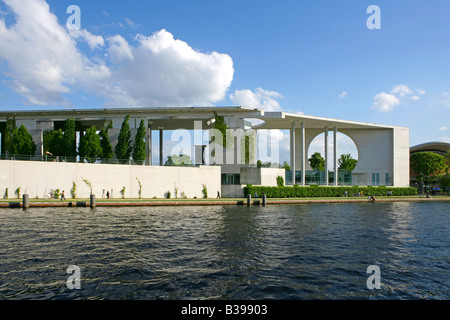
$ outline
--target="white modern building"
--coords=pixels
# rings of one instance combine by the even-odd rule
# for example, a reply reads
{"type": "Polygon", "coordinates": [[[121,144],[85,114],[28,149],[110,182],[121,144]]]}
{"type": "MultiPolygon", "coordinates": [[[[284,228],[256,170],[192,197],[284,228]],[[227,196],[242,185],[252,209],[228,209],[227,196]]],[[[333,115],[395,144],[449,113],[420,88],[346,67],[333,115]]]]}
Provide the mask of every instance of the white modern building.
{"type": "MultiPolygon", "coordinates": [[[[383,185],[397,187],[409,187],[409,128],[302,115],[284,112],[267,112],[263,110],[243,107],[188,107],[184,108],[134,108],[112,109],[75,109],[31,111],[0,111],[0,131],[3,143],[6,120],[14,118],[17,126],[24,124],[31,134],[37,146],[36,155],[32,160],[37,161],[45,161],[43,149],[43,131],[61,128],[67,118],[75,119],[81,128],[86,128],[94,125],[99,130],[111,121],[113,126],[109,131],[109,136],[113,149],[117,142],[121,126],[126,115],[130,115],[130,126],[134,136],[142,119],[146,122],[147,129],[146,139],[147,149],[147,157],[145,166],[164,166],[164,131],[177,132],[177,138],[190,136],[190,142],[195,148],[193,163],[199,166],[209,165],[219,166],[222,196],[241,196],[241,187],[247,184],[260,185],[276,185],[276,176],[283,175],[287,184],[307,185],[314,182],[330,186],[349,184],[362,186],[369,185],[383,185]],[[257,168],[256,162],[259,149],[267,147],[260,144],[255,137],[258,130],[287,130],[290,135],[290,172],[278,168],[257,168]],[[215,127],[215,113],[224,118],[227,126],[236,137],[250,136],[247,150],[251,149],[250,154],[245,162],[245,150],[237,138],[233,147],[227,149],[222,158],[218,157],[219,147],[213,148],[210,142],[212,134],[209,130],[215,127]],[[341,175],[336,179],[339,144],[335,141],[338,133],[346,134],[355,143],[358,153],[357,165],[349,178],[341,175]],[[312,141],[324,132],[324,146],[325,169],[318,180],[312,179],[314,173],[308,163],[308,150],[312,141]],[[155,143],[152,139],[159,132],[158,150],[151,150],[155,143]],[[329,135],[334,136],[332,147],[328,147],[329,135]],[[159,162],[151,161],[154,153],[159,155],[159,162]]],[[[276,150],[263,150],[267,153],[279,152],[276,150]]],[[[2,143],[2,155],[6,153],[2,143]]]]}

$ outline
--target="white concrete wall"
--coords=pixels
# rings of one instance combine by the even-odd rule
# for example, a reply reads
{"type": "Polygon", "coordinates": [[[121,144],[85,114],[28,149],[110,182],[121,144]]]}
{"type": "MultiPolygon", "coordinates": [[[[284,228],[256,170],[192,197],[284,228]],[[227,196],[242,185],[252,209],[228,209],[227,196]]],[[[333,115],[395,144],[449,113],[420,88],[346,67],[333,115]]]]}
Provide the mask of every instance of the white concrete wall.
{"type": "Polygon", "coordinates": [[[277,182],[276,180],[277,176],[282,176],[285,182],[285,169],[277,168],[259,168],[261,169],[260,173],[261,177],[261,183],[259,183],[263,186],[277,186],[277,182]]]}
{"type": "Polygon", "coordinates": [[[282,176],[285,180],[285,169],[277,168],[264,167],[260,168],[254,167],[241,167],[240,170],[240,176],[241,174],[240,180],[242,184],[249,184],[265,186],[277,186],[276,176],[282,176]]]}
{"type": "Polygon", "coordinates": [[[242,198],[244,197],[244,193],[243,188],[247,185],[222,185],[221,197],[224,198],[242,198]]]}
{"type": "Polygon", "coordinates": [[[178,198],[183,191],[188,198],[203,198],[202,185],[206,184],[209,198],[214,198],[221,189],[221,169],[217,166],[183,167],[160,167],[125,165],[104,165],[71,163],[16,161],[0,161],[0,199],[4,196],[6,187],[10,198],[16,197],[14,191],[20,186],[22,194],[27,193],[32,198],[38,197],[43,198],[48,195],[51,189],[59,189],[65,191],[66,198],[71,197],[72,183],[75,182],[77,187],[77,198],[89,198],[90,189],[83,179],[90,181],[97,199],[102,198],[103,190],[111,192],[114,198],[121,198],[121,189],[125,186],[125,198],[139,198],[139,188],[137,177],[142,185],[142,198],[164,198],[166,191],[171,191],[171,198],[175,196],[174,187],[178,187],[178,198]]]}
{"type": "Polygon", "coordinates": [[[397,187],[408,187],[410,184],[410,147],[409,128],[404,128],[400,127],[394,129],[393,134],[393,185],[397,187]]]}
{"type": "Polygon", "coordinates": [[[228,198],[240,198],[244,197],[244,193],[243,188],[248,184],[258,185],[263,186],[269,186],[276,187],[277,185],[276,177],[281,175],[285,181],[285,169],[275,168],[248,168],[241,168],[241,181],[242,185],[222,185],[222,189],[221,196],[228,198]]]}
{"type": "Polygon", "coordinates": [[[353,172],[353,184],[364,186],[372,184],[372,173],[379,173],[379,185],[386,185],[385,176],[387,172],[392,178],[393,174],[393,151],[394,147],[393,140],[393,129],[373,129],[371,130],[342,130],[341,132],[349,136],[356,144],[358,151],[358,162],[353,172]]]}
{"type": "Polygon", "coordinates": [[[240,180],[242,184],[246,184],[259,185],[261,184],[261,168],[253,167],[243,167],[241,168],[240,169],[240,180]]]}

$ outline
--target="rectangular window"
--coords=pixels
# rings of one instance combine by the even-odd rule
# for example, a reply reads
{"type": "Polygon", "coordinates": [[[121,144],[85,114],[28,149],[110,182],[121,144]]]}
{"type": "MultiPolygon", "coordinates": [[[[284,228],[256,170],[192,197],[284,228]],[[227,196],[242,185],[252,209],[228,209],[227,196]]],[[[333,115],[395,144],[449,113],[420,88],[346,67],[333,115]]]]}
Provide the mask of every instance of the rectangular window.
{"type": "Polygon", "coordinates": [[[222,174],[221,177],[221,184],[224,185],[239,185],[240,183],[240,174],[222,174]]]}
{"type": "Polygon", "coordinates": [[[372,185],[377,185],[378,187],[380,180],[380,174],[378,173],[372,173],[372,185]]]}

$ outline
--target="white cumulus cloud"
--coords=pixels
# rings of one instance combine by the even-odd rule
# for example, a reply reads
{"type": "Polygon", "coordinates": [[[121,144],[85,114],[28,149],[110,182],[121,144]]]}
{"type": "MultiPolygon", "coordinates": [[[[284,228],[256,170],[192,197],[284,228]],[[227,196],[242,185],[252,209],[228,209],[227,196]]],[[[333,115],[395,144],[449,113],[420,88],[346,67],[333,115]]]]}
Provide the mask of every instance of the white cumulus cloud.
{"type": "Polygon", "coordinates": [[[248,89],[236,90],[230,96],[231,101],[235,104],[246,107],[256,108],[260,108],[266,111],[282,111],[282,108],[277,100],[283,97],[279,92],[265,90],[261,88],[256,88],[256,90],[252,91],[248,89]]]}
{"type": "Polygon", "coordinates": [[[9,9],[8,14],[15,17],[14,23],[7,25],[4,18],[0,16],[0,59],[6,67],[1,69],[8,85],[18,93],[24,96],[29,104],[42,105],[70,104],[64,96],[77,90],[82,90],[104,98],[107,106],[137,107],[210,105],[224,98],[233,78],[234,73],[233,62],[229,55],[216,52],[203,53],[193,49],[185,42],[174,38],[172,34],[165,30],[160,30],[149,36],[138,35],[130,41],[119,35],[111,36],[105,39],[99,35],[95,35],[84,29],[78,30],[67,30],[65,25],[61,25],[45,0],[3,0],[9,9]],[[79,41],[85,41],[92,50],[96,50],[97,57],[91,58],[77,47],[79,41]]]}
{"type": "Polygon", "coordinates": [[[341,92],[338,96],[338,97],[342,99],[346,97],[348,94],[346,91],[341,92]]]}
{"type": "Polygon", "coordinates": [[[404,97],[412,94],[413,92],[408,86],[401,84],[400,85],[396,85],[391,91],[392,94],[395,94],[401,97],[404,97]]]}
{"type": "Polygon", "coordinates": [[[392,111],[393,107],[400,104],[400,100],[395,95],[384,92],[381,92],[374,97],[374,103],[372,107],[373,108],[377,109],[382,112],[392,111]]]}
{"type": "Polygon", "coordinates": [[[116,35],[109,38],[108,37],[109,47],[107,51],[108,51],[110,58],[114,63],[118,63],[124,60],[134,60],[133,53],[132,55],[131,49],[127,41],[120,35],[116,35]]]}
{"type": "MultiPolygon", "coordinates": [[[[48,4],[42,0],[3,0],[15,15],[15,24],[7,26],[4,19],[0,19],[0,59],[6,61],[8,69],[2,69],[3,74],[9,79],[5,81],[14,90],[25,97],[28,103],[40,105],[51,104],[68,104],[63,95],[71,91],[71,86],[88,86],[89,82],[104,78],[109,74],[108,69],[102,64],[98,64],[88,60],[78,51],[75,41],[64,27],[59,24],[55,15],[50,12],[48,4]]],[[[95,41],[89,38],[89,34],[85,33],[76,36],[82,37],[93,45],[95,41]]]]}
{"type": "Polygon", "coordinates": [[[374,102],[372,106],[373,109],[376,109],[382,112],[387,112],[393,110],[394,107],[403,103],[408,100],[416,101],[420,99],[420,95],[424,95],[426,92],[420,88],[416,92],[411,89],[407,86],[403,84],[401,84],[393,87],[393,88],[389,93],[381,92],[374,96],[374,102]]]}
{"type": "Polygon", "coordinates": [[[87,43],[92,50],[103,46],[104,44],[104,40],[102,36],[92,34],[85,29],[79,29],[73,28],[68,30],[69,33],[72,38],[78,40],[76,39],[81,39],[87,42],[87,43]]]}
{"type": "Polygon", "coordinates": [[[111,95],[115,98],[110,101],[111,105],[122,105],[126,102],[128,106],[178,106],[207,105],[222,100],[225,96],[226,92],[232,81],[234,73],[233,62],[229,55],[215,52],[209,53],[204,53],[196,51],[185,42],[175,39],[171,33],[163,29],[148,37],[143,35],[137,35],[134,44],[130,45],[120,37],[110,38],[111,44],[109,51],[113,61],[116,62],[115,69],[108,84],[100,90],[105,95],[111,95]]]}

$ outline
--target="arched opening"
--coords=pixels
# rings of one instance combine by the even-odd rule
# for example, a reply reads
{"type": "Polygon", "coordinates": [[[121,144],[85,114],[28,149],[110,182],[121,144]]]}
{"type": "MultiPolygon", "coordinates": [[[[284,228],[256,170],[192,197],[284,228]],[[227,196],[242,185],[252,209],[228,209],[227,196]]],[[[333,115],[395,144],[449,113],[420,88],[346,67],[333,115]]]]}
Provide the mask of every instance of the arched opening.
{"type": "Polygon", "coordinates": [[[325,157],[325,132],[318,134],[307,147],[307,157],[305,181],[306,184],[313,184],[330,185],[335,184],[335,162],[337,160],[338,172],[338,185],[352,185],[352,173],[356,166],[359,156],[357,145],[355,143],[349,136],[340,132],[337,132],[336,137],[337,148],[336,153],[336,160],[334,158],[334,132],[330,130],[328,133],[327,143],[328,145],[327,149],[328,157],[325,157]],[[328,183],[326,180],[325,166],[328,172],[328,183]],[[327,167],[325,164],[325,159],[327,159],[327,167]]]}

